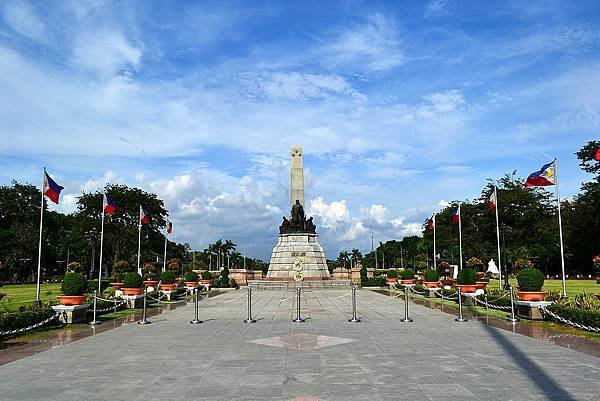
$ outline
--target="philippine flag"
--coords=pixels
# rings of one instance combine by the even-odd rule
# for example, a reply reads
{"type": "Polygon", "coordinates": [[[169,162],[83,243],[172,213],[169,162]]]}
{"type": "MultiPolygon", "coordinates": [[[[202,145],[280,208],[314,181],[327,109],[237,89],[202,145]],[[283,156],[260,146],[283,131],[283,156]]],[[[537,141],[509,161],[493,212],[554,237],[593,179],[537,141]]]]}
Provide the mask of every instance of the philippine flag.
{"type": "Polygon", "coordinates": [[[145,211],[141,205],[140,206],[140,223],[141,225],[150,223],[149,222],[150,218],[149,214],[145,211]]]}
{"type": "Polygon", "coordinates": [[[435,223],[433,218],[431,218],[426,221],[426,226],[428,230],[433,231],[435,223]]]}
{"type": "Polygon", "coordinates": [[[594,159],[598,161],[600,161],[600,148],[598,149],[596,149],[594,155],[594,159]]]}
{"type": "Polygon", "coordinates": [[[172,227],[173,229],[172,221],[171,223],[168,219],[167,222],[167,233],[170,234],[172,233],[172,227]]]}
{"type": "Polygon", "coordinates": [[[104,195],[104,213],[110,215],[111,215],[117,210],[117,206],[115,202],[105,194],[104,195]]]}
{"type": "Polygon", "coordinates": [[[452,220],[456,225],[460,220],[460,207],[458,206],[453,209],[452,220]]]}
{"type": "Polygon", "coordinates": [[[56,183],[47,173],[44,169],[44,181],[43,194],[47,197],[56,204],[60,203],[59,202],[59,197],[60,193],[64,188],[56,183]]]}
{"type": "Polygon", "coordinates": [[[496,206],[497,202],[496,191],[495,188],[490,195],[488,201],[488,206],[490,210],[494,210],[496,206]]]}
{"type": "Polygon", "coordinates": [[[555,185],[555,161],[544,165],[540,170],[533,173],[527,178],[525,185],[526,187],[541,186],[548,186],[555,185]]]}

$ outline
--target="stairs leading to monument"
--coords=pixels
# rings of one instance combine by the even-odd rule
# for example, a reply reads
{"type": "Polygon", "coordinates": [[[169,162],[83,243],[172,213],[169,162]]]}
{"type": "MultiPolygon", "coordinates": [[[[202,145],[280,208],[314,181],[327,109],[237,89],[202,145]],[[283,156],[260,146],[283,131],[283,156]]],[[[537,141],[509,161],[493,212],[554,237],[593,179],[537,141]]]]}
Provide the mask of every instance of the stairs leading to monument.
{"type": "Polygon", "coordinates": [[[348,289],[352,288],[352,284],[351,280],[325,280],[303,281],[295,282],[297,281],[279,281],[257,280],[248,280],[248,286],[255,290],[291,290],[300,287],[304,289],[348,289]]]}

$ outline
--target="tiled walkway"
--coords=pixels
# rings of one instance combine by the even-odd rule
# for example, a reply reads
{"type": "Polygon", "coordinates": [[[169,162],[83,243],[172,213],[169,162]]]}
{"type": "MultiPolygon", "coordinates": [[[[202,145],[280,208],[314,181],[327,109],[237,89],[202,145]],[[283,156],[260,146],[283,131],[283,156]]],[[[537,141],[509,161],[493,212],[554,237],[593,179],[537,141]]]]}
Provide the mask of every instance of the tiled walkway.
{"type": "Polygon", "coordinates": [[[246,313],[246,291],[239,290],[201,302],[200,317],[205,323],[191,326],[192,304],[157,316],[146,326],[130,324],[8,364],[0,367],[0,400],[53,400],[373,400],[600,400],[600,358],[472,321],[457,324],[451,315],[411,304],[412,323],[399,322],[404,313],[402,301],[365,290],[357,292],[361,323],[348,323],[351,302],[349,291],[327,290],[304,292],[301,311],[306,323],[292,323],[295,312],[295,291],[254,291],[255,324],[243,324],[246,313]]]}

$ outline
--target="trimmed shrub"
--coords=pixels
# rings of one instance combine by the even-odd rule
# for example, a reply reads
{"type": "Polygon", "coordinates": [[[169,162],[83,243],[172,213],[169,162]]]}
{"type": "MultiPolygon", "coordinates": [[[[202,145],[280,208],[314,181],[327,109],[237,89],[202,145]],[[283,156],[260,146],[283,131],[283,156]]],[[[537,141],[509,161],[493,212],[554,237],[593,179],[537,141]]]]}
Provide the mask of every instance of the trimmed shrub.
{"type": "Polygon", "coordinates": [[[368,279],[367,286],[378,287],[388,286],[387,282],[386,278],[383,276],[377,276],[368,279]]]}
{"type": "Polygon", "coordinates": [[[185,281],[190,282],[196,282],[199,280],[199,276],[196,272],[189,270],[185,275],[185,281]]]}
{"type": "Polygon", "coordinates": [[[398,276],[398,271],[394,269],[388,271],[387,276],[389,278],[397,278],[398,276]]]}
{"type": "Polygon", "coordinates": [[[458,284],[463,285],[471,285],[476,284],[477,278],[476,271],[472,268],[467,267],[460,270],[458,274],[457,279],[458,284]]]}
{"type": "Polygon", "coordinates": [[[580,308],[572,306],[564,305],[560,303],[554,303],[548,307],[548,309],[560,316],[573,322],[576,323],[597,328],[600,327],[600,311],[587,310],[580,308]]]}
{"type": "Polygon", "coordinates": [[[160,281],[164,284],[171,284],[175,282],[176,278],[176,274],[172,271],[166,271],[162,273],[160,277],[160,281]]]}
{"type": "Polygon", "coordinates": [[[40,306],[33,304],[29,306],[20,306],[16,312],[8,312],[0,313],[0,331],[7,331],[25,328],[47,319],[56,314],[49,304],[43,304],[40,306]]]}
{"type": "Polygon", "coordinates": [[[201,275],[203,280],[212,280],[213,278],[213,276],[211,272],[207,271],[202,271],[201,275]]]}
{"type": "Polygon", "coordinates": [[[143,284],[143,280],[142,278],[138,273],[134,272],[130,272],[126,274],[125,275],[123,279],[124,288],[142,288],[143,284]]]}
{"type": "Polygon", "coordinates": [[[517,275],[518,286],[521,291],[539,291],[542,289],[544,282],[544,276],[543,272],[535,268],[526,268],[519,271],[517,275]]]}
{"type": "Polygon", "coordinates": [[[440,276],[437,270],[429,269],[431,270],[426,270],[423,274],[425,281],[432,282],[436,282],[439,280],[440,276]]]}
{"type": "Polygon", "coordinates": [[[88,284],[85,278],[82,273],[67,273],[64,277],[62,282],[61,289],[63,295],[69,296],[86,295],[88,288],[88,284]]]}
{"type": "Polygon", "coordinates": [[[404,280],[414,279],[414,275],[415,275],[414,271],[411,269],[404,269],[404,270],[400,272],[400,278],[404,280]]]}

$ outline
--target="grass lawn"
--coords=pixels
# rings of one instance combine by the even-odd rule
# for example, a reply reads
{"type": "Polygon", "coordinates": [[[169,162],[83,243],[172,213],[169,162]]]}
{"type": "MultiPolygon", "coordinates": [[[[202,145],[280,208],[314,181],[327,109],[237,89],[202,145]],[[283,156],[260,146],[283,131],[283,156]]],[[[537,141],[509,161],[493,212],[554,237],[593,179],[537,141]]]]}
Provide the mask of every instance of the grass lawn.
{"type": "MultiPolygon", "coordinates": [[[[566,280],[567,294],[572,300],[577,295],[583,293],[600,293],[600,284],[597,284],[595,280],[566,280]]],[[[552,279],[548,280],[545,280],[543,290],[548,291],[557,291],[562,292],[562,281],[558,279],[552,279]]],[[[491,279],[488,285],[489,288],[498,288],[499,284],[498,280],[491,279]]],[[[516,290],[517,286],[517,282],[516,279],[510,279],[510,283],[516,290]]]]}
{"type": "MultiPolygon", "coordinates": [[[[22,285],[5,285],[0,288],[0,292],[8,294],[0,302],[0,310],[8,309],[12,311],[16,310],[21,305],[27,305],[33,303],[36,297],[36,284],[24,284],[22,285]]],[[[60,288],[62,283],[41,284],[40,298],[45,301],[57,302],[57,296],[61,293],[60,288]]]]}

